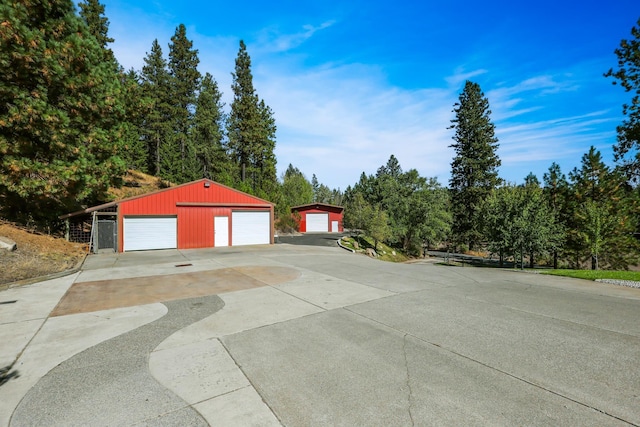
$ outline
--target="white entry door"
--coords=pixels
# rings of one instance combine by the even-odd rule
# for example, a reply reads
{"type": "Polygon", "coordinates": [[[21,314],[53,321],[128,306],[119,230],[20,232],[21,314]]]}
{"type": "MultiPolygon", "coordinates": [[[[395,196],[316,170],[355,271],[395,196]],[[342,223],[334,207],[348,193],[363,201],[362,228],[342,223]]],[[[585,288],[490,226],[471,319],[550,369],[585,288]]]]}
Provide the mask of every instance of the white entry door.
{"type": "Polygon", "coordinates": [[[225,247],[229,245],[229,231],[228,222],[229,218],[225,216],[221,217],[216,216],[214,219],[214,247],[225,247]]]}
{"type": "Polygon", "coordinates": [[[339,232],[339,222],[337,221],[332,221],[331,224],[331,232],[335,233],[339,232]]]}

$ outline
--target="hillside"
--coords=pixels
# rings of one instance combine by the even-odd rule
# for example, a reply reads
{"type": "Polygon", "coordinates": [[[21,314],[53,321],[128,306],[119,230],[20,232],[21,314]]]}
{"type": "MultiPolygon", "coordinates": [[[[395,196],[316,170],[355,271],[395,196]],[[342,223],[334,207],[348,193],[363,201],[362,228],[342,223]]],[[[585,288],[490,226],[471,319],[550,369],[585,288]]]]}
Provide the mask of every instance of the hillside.
{"type": "Polygon", "coordinates": [[[25,228],[0,219],[0,235],[9,238],[17,243],[17,251],[9,252],[0,249],[0,285],[60,272],[73,268],[86,254],[87,250],[85,245],[68,242],[64,239],[30,231],[25,228]]]}
{"type": "MultiPolygon", "coordinates": [[[[0,249],[0,285],[60,272],[73,268],[89,251],[86,245],[68,242],[62,237],[39,233],[22,226],[0,219],[0,235],[8,238],[16,242],[17,250],[11,253],[0,249]]],[[[175,185],[158,178],[135,170],[129,170],[123,178],[124,184],[121,188],[109,188],[108,195],[109,200],[117,200],[155,191],[175,185]]]]}

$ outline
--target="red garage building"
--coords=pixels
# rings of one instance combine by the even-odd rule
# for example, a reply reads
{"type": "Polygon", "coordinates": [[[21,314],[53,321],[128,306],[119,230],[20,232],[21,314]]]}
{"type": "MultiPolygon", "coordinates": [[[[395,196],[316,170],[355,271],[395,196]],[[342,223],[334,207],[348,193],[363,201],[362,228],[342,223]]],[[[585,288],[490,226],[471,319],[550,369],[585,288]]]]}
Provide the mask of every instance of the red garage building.
{"type": "MultiPolygon", "coordinates": [[[[228,187],[207,179],[203,179],[146,194],[108,203],[60,217],[69,220],[76,217],[90,218],[91,234],[88,241],[94,251],[101,249],[112,249],[118,252],[157,249],[181,249],[264,244],[272,244],[274,237],[273,217],[275,208],[272,203],[228,187]]],[[[70,224],[71,234],[75,234],[70,224]]]]}
{"type": "Polygon", "coordinates": [[[299,232],[343,232],[343,215],[344,209],[343,207],[320,203],[314,203],[290,208],[293,214],[299,214],[299,232]]]}

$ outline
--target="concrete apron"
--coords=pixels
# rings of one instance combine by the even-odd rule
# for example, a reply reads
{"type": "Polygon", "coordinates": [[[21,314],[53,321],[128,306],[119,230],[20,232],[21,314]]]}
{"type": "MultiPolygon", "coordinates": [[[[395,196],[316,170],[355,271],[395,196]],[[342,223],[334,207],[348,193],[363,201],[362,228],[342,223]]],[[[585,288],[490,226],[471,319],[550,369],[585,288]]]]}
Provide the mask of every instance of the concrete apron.
{"type": "MultiPolygon", "coordinates": [[[[178,274],[72,283],[79,275],[70,276],[2,292],[2,299],[17,302],[6,306],[0,314],[0,339],[3,343],[1,354],[2,367],[10,367],[12,376],[0,388],[0,426],[9,425],[13,411],[28,392],[55,367],[92,347],[157,320],[167,314],[167,308],[161,302],[258,288],[294,280],[301,274],[295,269],[273,266],[239,266],[207,271],[194,271],[178,274]]],[[[261,419],[269,424],[275,419],[255,391],[249,388],[246,383],[232,395],[241,399],[238,408],[241,416],[261,419]],[[247,402],[253,402],[255,407],[247,406],[247,402]]],[[[237,419],[239,411],[234,411],[229,395],[211,404],[201,404],[196,408],[206,419],[216,413],[216,420],[220,420],[220,413],[226,413],[230,419],[237,419]]],[[[218,367],[229,366],[230,357],[217,341],[217,346],[201,353],[207,366],[218,367]],[[216,363],[208,364],[211,357],[216,358],[216,363]]],[[[192,352],[190,358],[181,357],[180,363],[171,365],[181,370],[199,369],[198,352],[192,352]]],[[[241,372],[236,368],[228,372],[228,379],[223,371],[204,376],[210,379],[215,377],[217,382],[231,383],[241,372]]],[[[177,372],[164,366],[159,369],[164,380],[177,372]]],[[[17,416],[12,425],[28,422],[24,417],[17,416]]],[[[157,371],[160,358],[155,360],[152,371],[157,371]]],[[[28,399],[23,406],[31,410],[28,399]]],[[[189,404],[194,404],[193,399],[188,399],[189,404]]],[[[163,353],[165,358],[171,353],[163,353]]]]}

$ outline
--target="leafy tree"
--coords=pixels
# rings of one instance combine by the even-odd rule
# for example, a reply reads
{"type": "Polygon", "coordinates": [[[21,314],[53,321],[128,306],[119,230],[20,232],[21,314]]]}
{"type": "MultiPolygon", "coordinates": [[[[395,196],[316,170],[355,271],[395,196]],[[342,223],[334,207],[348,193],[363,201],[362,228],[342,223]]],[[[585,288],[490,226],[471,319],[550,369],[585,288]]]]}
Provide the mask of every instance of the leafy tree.
{"type": "Polygon", "coordinates": [[[484,231],[489,241],[489,249],[500,254],[500,265],[502,266],[505,255],[511,254],[524,265],[524,254],[528,253],[530,257],[530,267],[534,267],[534,255],[552,250],[557,246],[560,233],[556,219],[550,207],[545,203],[542,189],[536,185],[521,186],[506,185],[499,188],[490,194],[484,204],[482,213],[484,231]]]}
{"type": "Polygon", "coordinates": [[[282,191],[284,204],[287,212],[294,206],[298,206],[311,203],[313,199],[313,189],[311,184],[299,169],[290,164],[282,177],[282,191]]]}
{"type": "Polygon", "coordinates": [[[171,95],[166,61],[163,57],[161,48],[157,39],[152,42],[151,50],[144,59],[145,64],[142,69],[141,78],[142,92],[145,108],[145,113],[141,128],[141,137],[147,146],[148,160],[148,171],[157,176],[166,176],[163,170],[162,145],[171,138],[171,95]]]}
{"type": "Polygon", "coordinates": [[[483,202],[500,182],[497,170],[501,163],[496,153],[498,146],[498,140],[495,136],[495,127],[490,118],[489,102],[481,90],[478,84],[467,81],[458,101],[454,106],[455,117],[451,122],[456,134],[452,138],[456,142],[450,146],[454,148],[455,156],[452,163],[452,176],[450,180],[451,198],[453,217],[453,230],[454,237],[457,241],[467,243],[471,250],[480,241],[482,236],[479,224],[478,213],[483,202]]]}
{"type": "Polygon", "coordinates": [[[178,183],[186,182],[196,177],[197,171],[188,171],[187,164],[197,165],[193,158],[196,150],[190,147],[189,131],[193,120],[193,112],[196,100],[196,92],[200,83],[201,76],[197,68],[199,63],[198,52],[193,46],[193,42],[187,39],[185,26],[181,23],[177,28],[169,46],[169,59],[168,63],[171,113],[170,117],[172,129],[172,138],[167,141],[165,147],[164,177],[178,183]],[[188,156],[189,151],[192,156],[188,156]],[[179,154],[175,153],[176,149],[179,154]]]}
{"type": "Polygon", "coordinates": [[[363,172],[359,181],[353,188],[349,187],[345,193],[345,216],[349,206],[352,205],[355,195],[360,194],[365,202],[374,208],[378,206],[387,213],[390,230],[388,241],[408,252],[419,252],[424,245],[435,244],[445,239],[449,235],[451,219],[449,207],[449,197],[447,191],[439,185],[435,178],[428,179],[421,177],[415,169],[403,172],[397,159],[392,155],[386,165],[379,168],[375,176],[368,176],[363,172]]]}
{"type": "Polygon", "coordinates": [[[366,228],[367,234],[373,238],[374,242],[374,250],[378,251],[378,243],[383,242],[391,236],[391,230],[389,226],[387,213],[378,206],[372,207],[368,206],[365,210],[364,215],[368,220],[366,223],[366,228]]]}
{"type": "Polygon", "coordinates": [[[361,192],[355,191],[352,194],[349,187],[347,192],[349,196],[345,204],[345,207],[343,220],[345,228],[351,229],[352,230],[359,234],[366,230],[368,228],[370,220],[371,206],[365,199],[361,192]]]}
{"type": "Polygon", "coordinates": [[[194,120],[193,136],[192,138],[197,157],[202,166],[202,176],[227,185],[232,185],[230,166],[230,162],[224,141],[224,128],[225,116],[221,99],[222,95],[215,80],[210,74],[206,73],[202,81],[199,94],[197,99],[194,120]]]}
{"type": "Polygon", "coordinates": [[[640,174],[640,18],[631,30],[632,39],[628,40],[624,39],[620,42],[620,47],[614,51],[618,59],[618,69],[614,71],[612,67],[604,76],[614,78],[613,85],[618,83],[628,92],[632,94],[631,102],[623,104],[623,113],[627,118],[617,127],[618,141],[614,148],[616,161],[622,161],[625,172],[631,177],[637,179],[640,174]],[[633,158],[625,159],[626,154],[633,154],[633,158]]]}
{"type": "Polygon", "coordinates": [[[102,50],[82,20],[75,15],[73,3],[69,0],[47,1],[24,0],[19,2],[0,2],[0,72],[3,77],[0,82],[0,204],[13,218],[46,220],[73,209],[84,203],[103,197],[110,185],[117,183],[124,173],[124,162],[118,157],[120,126],[123,115],[120,81],[112,66],[104,61],[102,50]]]}

